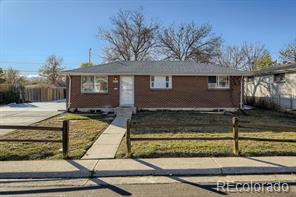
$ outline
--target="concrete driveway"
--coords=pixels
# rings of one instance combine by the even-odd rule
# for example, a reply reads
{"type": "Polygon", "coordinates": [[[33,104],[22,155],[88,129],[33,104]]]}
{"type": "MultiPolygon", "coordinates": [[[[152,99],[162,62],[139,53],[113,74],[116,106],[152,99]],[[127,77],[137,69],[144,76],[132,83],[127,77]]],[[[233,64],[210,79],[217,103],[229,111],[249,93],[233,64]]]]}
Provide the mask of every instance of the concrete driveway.
{"type": "MultiPolygon", "coordinates": [[[[64,112],[66,110],[66,106],[65,101],[58,101],[56,102],[38,102],[34,103],[16,104],[11,104],[3,106],[0,106],[0,125],[20,125],[24,126],[33,124],[35,123],[49,118],[64,112]]],[[[4,135],[14,130],[8,129],[0,129],[0,135],[4,135]]]]}

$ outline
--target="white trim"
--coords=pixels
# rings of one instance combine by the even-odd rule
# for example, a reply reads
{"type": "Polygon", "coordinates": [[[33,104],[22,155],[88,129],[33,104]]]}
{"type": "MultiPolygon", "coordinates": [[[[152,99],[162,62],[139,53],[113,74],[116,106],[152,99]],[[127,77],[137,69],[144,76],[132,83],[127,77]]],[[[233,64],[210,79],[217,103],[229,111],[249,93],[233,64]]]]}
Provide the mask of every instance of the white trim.
{"type": "Polygon", "coordinates": [[[224,90],[230,89],[230,76],[224,76],[222,77],[226,77],[228,78],[227,85],[228,86],[222,87],[224,86],[219,86],[220,85],[219,78],[222,76],[211,75],[213,76],[208,76],[208,89],[226,89],[224,90]],[[216,77],[216,83],[209,83],[209,77],[216,77]],[[210,87],[209,84],[213,84],[217,85],[217,84],[219,85],[214,87],[210,87]]]}
{"type": "MultiPolygon", "coordinates": [[[[150,75],[150,89],[155,90],[166,90],[171,89],[173,88],[172,81],[172,77],[171,75],[150,75]],[[169,77],[169,87],[165,87],[161,88],[157,87],[152,87],[152,83],[151,78],[153,76],[155,80],[155,77],[169,77]]],[[[155,84],[155,81],[154,82],[155,84]]]]}

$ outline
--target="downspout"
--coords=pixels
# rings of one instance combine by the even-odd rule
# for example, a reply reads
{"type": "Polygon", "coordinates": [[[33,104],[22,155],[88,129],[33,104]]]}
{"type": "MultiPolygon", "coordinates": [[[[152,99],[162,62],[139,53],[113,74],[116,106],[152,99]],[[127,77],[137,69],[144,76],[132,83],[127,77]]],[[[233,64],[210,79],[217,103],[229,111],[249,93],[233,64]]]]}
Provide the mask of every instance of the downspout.
{"type": "Polygon", "coordinates": [[[240,109],[243,110],[243,81],[244,77],[242,76],[241,75],[240,88],[240,109]]]}
{"type": "Polygon", "coordinates": [[[71,77],[72,76],[68,75],[69,81],[68,80],[69,86],[68,90],[69,89],[68,93],[69,91],[68,96],[67,110],[67,112],[70,108],[71,101],[70,103],[71,99],[70,101],[71,97],[71,77]]]}

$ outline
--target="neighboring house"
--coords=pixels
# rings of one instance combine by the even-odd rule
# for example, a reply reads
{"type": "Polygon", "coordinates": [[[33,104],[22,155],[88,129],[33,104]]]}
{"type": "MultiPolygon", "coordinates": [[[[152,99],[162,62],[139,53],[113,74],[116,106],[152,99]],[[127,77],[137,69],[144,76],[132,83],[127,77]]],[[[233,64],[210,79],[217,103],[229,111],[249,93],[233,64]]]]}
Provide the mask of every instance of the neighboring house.
{"type": "Polygon", "coordinates": [[[117,107],[124,107],[128,106],[140,109],[167,109],[172,110],[191,109],[208,110],[217,109],[234,110],[240,108],[242,100],[242,86],[243,78],[247,73],[229,68],[206,64],[198,64],[193,62],[185,61],[119,61],[90,67],[80,68],[63,72],[67,77],[68,84],[67,92],[68,90],[67,106],[69,110],[96,110],[113,109],[117,107]]]}
{"type": "Polygon", "coordinates": [[[254,74],[248,77],[246,81],[245,89],[246,101],[247,103],[271,108],[275,107],[279,107],[283,109],[289,109],[296,110],[296,64],[291,64],[287,65],[281,65],[277,66],[267,69],[252,73],[254,74]]]}

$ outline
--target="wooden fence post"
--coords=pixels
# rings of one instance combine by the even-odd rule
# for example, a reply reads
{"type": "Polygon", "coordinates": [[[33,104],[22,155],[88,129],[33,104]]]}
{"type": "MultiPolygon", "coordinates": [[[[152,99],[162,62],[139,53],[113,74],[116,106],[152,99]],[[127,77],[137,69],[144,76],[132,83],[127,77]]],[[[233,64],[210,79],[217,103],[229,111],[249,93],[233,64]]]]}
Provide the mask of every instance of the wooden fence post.
{"type": "Polygon", "coordinates": [[[130,135],[131,123],[130,119],[127,120],[127,124],[126,139],[127,153],[128,158],[129,157],[130,159],[131,155],[131,146],[130,135]]]}
{"type": "Polygon", "coordinates": [[[62,139],[63,143],[62,141],[63,147],[63,159],[67,159],[68,158],[69,142],[69,120],[64,120],[63,123],[63,128],[62,139]]]}
{"type": "Polygon", "coordinates": [[[238,136],[239,138],[238,133],[238,119],[237,117],[233,117],[232,119],[233,129],[233,133],[234,147],[233,152],[235,156],[239,156],[239,140],[238,136]]]}

